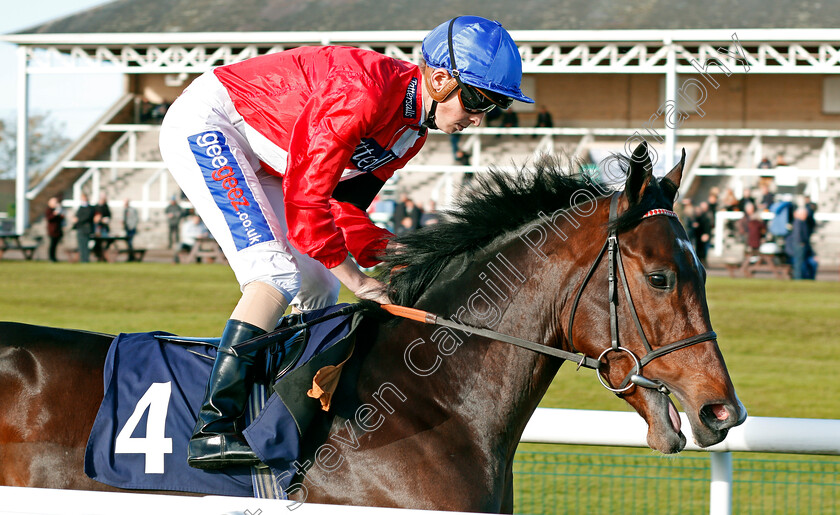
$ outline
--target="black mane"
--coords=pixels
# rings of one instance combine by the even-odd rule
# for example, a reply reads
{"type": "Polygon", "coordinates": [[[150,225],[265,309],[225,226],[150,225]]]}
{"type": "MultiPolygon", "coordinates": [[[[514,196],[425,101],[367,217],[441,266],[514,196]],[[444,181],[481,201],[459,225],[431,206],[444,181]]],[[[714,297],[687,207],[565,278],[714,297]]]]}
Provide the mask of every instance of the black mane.
{"type": "MultiPolygon", "coordinates": [[[[598,199],[610,190],[582,172],[569,172],[580,168],[579,163],[569,160],[565,170],[557,158],[545,158],[536,163],[532,169],[520,169],[515,175],[493,169],[486,174],[476,174],[477,186],[459,199],[457,209],[447,213],[441,222],[398,237],[393,240],[404,246],[397,252],[388,252],[383,260],[383,268],[380,278],[389,283],[389,295],[393,303],[411,307],[448,262],[454,257],[478,251],[500,236],[520,228],[537,218],[540,212],[550,214],[558,210],[570,208],[573,194],[583,189],[598,199]]],[[[643,213],[656,205],[669,204],[654,179],[641,203],[627,210],[613,223],[619,232],[632,228],[640,221],[643,213]]],[[[627,170],[626,159],[621,158],[621,168],[627,170]]]]}

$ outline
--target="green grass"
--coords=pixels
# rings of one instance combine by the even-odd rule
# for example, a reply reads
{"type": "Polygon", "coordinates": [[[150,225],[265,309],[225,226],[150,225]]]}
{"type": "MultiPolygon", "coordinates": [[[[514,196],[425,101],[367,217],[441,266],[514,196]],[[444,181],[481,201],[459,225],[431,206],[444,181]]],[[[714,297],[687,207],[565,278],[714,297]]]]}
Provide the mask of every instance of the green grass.
{"type": "MultiPolygon", "coordinates": [[[[752,416],[763,416],[840,419],[840,352],[836,351],[840,309],[840,283],[733,279],[712,277],[708,280],[707,292],[713,325],[738,394],[752,416]]],[[[75,264],[11,261],[0,261],[0,319],[4,320],[113,333],[164,330],[183,335],[217,336],[239,297],[238,286],[229,267],[218,265],[179,265],[148,263],[75,264]]],[[[518,455],[516,503],[519,512],[540,513],[646,511],[705,512],[708,508],[708,474],[703,453],[684,453],[684,459],[654,457],[651,450],[522,444],[518,455]],[[591,492],[599,498],[597,506],[592,503],[591,492]],[[618,492],[607,499],[602,493],[618,492]]],[[[783,465],[778,455],[735,454],[735,511],[746,513],[830,512],[838,509],[837,457],[785,456],[783,465]],[[828,487],[809,487],[810,477],[831,483],[828,487]],[[827,467],[827,475],[810,471],[827,467]]],[[[601,387],[590,369],[577,372],[567,364],[559,372],[540,406],[584,409],[629,410],[628,405],[601,387]]],[[[340,300],[351,301],[353,297],[344,289],[340,300]]]]}

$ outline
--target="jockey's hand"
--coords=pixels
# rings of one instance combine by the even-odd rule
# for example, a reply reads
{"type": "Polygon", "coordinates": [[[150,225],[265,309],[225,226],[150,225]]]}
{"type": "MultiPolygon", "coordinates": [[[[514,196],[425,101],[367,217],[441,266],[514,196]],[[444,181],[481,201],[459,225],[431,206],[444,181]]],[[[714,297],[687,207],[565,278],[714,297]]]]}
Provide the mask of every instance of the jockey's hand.
{"type": "Polygon", "coordinates": [[[362,272],[349,255],[341,264],[329,270],[331,271],[344,285],[360,299],[371,300],[381,304],[389,304],[391,303],[387,295],[387,288],[384,284],[362,272]]]}
{"type": "Polygon", "coordinates": [[[403,249],[405,245],[397,242],[396,241],[392,239],[393,240],[389,240],[386,246],[386,250],[390,253],[399,253],[399,251],[403,249]]]}
{"type": "Polygon", "coordinates": [[[364,300],[371,300],[381,304],[390,304],[392,303],[387,294],[387,288],[385,284],[373,278],[367,278],[369,279],[361,288],[354,292],[357,298],[364,300]]]}

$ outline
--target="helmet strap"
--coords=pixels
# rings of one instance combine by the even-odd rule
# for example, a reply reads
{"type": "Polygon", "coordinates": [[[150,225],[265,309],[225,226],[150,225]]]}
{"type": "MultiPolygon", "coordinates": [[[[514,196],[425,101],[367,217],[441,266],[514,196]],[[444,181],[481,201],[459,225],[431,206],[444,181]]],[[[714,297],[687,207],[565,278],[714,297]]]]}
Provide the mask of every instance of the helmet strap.
{"type": "Polygon", "coordinates": [[[435,113],[438,102],[433,99],[426,120],[422,123],[418,132],[421,137],[426,135],[428,129],[436,129],[438,128],[435,122],[435,113]]]}
{"type": "Polygon", "coordinates": [[[458,85],[456,80],[451,78],[444,84],[442,88],[438,90],[433,86],[431,76],[434,69],[427,65],[424,71],[424,81],[425,87],[429,94],[432,100],[426,120],[421,125],[420,135],[423,136],[428,129],[436,129],[438,128],[435,122],[435,118],[436,108],[439,102],[443,102],[452,92],[458,85]]]}

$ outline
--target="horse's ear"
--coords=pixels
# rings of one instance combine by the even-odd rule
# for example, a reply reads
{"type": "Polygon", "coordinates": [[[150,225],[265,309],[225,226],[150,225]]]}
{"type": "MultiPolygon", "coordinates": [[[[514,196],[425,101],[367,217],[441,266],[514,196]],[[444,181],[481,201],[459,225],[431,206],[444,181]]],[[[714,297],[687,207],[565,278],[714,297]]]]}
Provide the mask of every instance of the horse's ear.
{"type": "Polygon", "coordinates": [[[636,205],[643,197],[646,189],[652,177],[652,166],[648,152],[647,142],[642,141],[635,149],[630,159],[630,169],[628,177],[626,181],[624,190],[630,205],[636,205]]]}
{"type": "Polygon", "coordinates": [[[665,194],[672,202],[675,200],[681,181],[685,163],[686,155],[685,149],[683,148],[680,162],[664,177],[660,181],[660,186],[665,194]],[[666,181],[671,183],[669,185],[666,181]]]}

